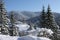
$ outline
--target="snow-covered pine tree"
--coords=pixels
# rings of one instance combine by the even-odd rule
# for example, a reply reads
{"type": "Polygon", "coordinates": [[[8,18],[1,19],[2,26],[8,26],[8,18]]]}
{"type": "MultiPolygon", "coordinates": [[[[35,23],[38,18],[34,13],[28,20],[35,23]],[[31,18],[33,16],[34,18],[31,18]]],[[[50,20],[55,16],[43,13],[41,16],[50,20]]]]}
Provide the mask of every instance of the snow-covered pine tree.
{"type": "Polygon", "coordinates": [[[13,32],[14,22],[14,17],[13,12],[11,12],[10,19],[11,27],[9,27],[9,32],[11,36],[13,36],[13,32]]]}
{"type": "Polygon", "coordinates": [[[43,5],[43,7],[41,17],[41,25],[44,29],[46,26],[46,15],[45,10],[43,5]]]}
{"type": "Polygon", "coordinates": [[[0,0],[0,33],[3,34],[8,34],[8,30],[7,21],[6,13],[7,13],[5,9],[3,0],[0,0]]]}
{"type": "Polygon", "coordinates": [[[14,16],[14,14],[12,10],[10,17],[10,21],[11,25],[9,28],[10,37],[11,36],[18,36],[19,35],[18,30],[19,30],[18,27],[15,26],[16,19],[15,21],[14,16]]]}
{"type": "Polygon", "coordinates": [[[47,13],[46,17],[47,15],[47,20],[46,21],[47,25],[46,28],[49,28],[53,30],[58,28],[54,18],[54,16],[51,11],[50,8],[49,4],[48,6],[47,13]]]}
{"type": "Polygon", "coordinates": [[[54,35],[54,40],[57,40],[57,32],[58,26],[55,21],[53,14],[51,13],[50,6],[48,4],[47,15],[47,28],[52,29],[53,33],[54,31],[53,37],[54,35]]]}
{"type": "Polygon", "coordinates": [[[47,18],[46,22],[47,24],[46,28],[52,29],[51,30],[55,33],[53,34],[54,38],[53,40],[58,40],[57,35],[57,31],[59,28],[59,27],[55,21],[54,16],[51,11],[50,8],[49,4],[48,6],[47,13],[47,18]]]}

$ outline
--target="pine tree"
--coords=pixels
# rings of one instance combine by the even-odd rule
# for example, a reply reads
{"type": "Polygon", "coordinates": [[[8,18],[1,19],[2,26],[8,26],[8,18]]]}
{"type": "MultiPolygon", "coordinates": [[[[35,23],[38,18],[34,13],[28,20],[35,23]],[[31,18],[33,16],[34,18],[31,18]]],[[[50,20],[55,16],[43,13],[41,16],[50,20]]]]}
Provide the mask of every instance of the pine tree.
{"type": "Polygon", "coordinates": [[[47,28],[53,29],[57,29],[57,25],[55,21],[54,16],[51,11],[50,8],[49,4],[48,6],[47,13],[47,18],[46,22],[47,24],[47,28]]]}
{"type": "Polygon", "coordinates": [[[46,16],[44,6],[43,7],[43,8],[41,16],[41,25],[44,29],[46,26],[46,16]]]}
{"type": "Polygon", "coordinates": [[[15,20],[14,19],[14,15],[12,11],[10,17],[11,26],[9,31],[11,36],[12,36],[14,35],[13,30],[14,32],[13,28],[14,30],[14,24],[15,20]]]}
{"type": "Polygon", "coordinates": [[[8,30],[7,21],[6,13],[7,13],[5,9],[3,0],[0,0],[0,33],[3,34],[8,34],[8,30]]]}
{"type": "Polygon", "coordinates": [[[12,11],[10,16],[10,20],[11,26],[10,25],[9,30],[10,36],[18,36],[19,34],[19,28],[15,26],[16,24],[15,25],[16,20],[15,20],[13,11],[12,11]]]}
{"type": "Polygon", "coordinates": [[[53,33],[54,31],[53,37],[54,35],[54,39],[52,40],[58,40],[57,35],[57,31],[59,27],[58,26],[56,22],[55,21],[54,16],[51,11],[50,8],[49,4],[48,6],[47,13],[47,23],[46,21],[47,25],[47,28],[52,29],[53,33]]]}

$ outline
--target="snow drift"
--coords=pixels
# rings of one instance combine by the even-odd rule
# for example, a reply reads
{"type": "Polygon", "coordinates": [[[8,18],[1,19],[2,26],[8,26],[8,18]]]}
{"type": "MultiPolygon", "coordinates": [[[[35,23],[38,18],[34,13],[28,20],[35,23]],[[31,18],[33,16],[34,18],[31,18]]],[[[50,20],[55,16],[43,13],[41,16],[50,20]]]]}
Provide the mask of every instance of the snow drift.
{"type": "Polygon", "coordinates": [[[26,31],[30,26],[28,24],[20,22],[21,21],[17,21],[16,23],[15,21],[15,26],[19,28],[19,31],[26,31]]]}
{"type": "Polygon", "coordinates": [[[0,35],[0,40],[51,40],[48,38],[42,37],[38,37],[30,35],[22,37],[14,36],[2,35],[0,35]]]}

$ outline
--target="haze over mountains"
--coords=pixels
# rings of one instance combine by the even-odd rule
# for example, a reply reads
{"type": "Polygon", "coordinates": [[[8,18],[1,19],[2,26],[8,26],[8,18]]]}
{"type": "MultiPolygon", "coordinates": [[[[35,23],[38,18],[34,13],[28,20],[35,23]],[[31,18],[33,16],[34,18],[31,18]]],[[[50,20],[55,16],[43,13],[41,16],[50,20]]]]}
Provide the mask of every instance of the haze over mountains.
{"type": "MultiPolygon", "coordinates": [[[[13,11],[14,15],[16,20],[27,20],[27,22],[32,21],[32,23],[34,23],[38,21],[39,21],[41,13],[42,12],[36,12],[24,11],[20,12],[16,11],[13,11]]],[[[56,21],[59,26],[60,24],[60,13],[52,12],[54,15],[56,21]]],[[[11,12],[8,12],[8,14],[9,16],[11,12]]]]}
{"type": "MultiPolygon", "coordinates": [[[[26,20],[32,18],[30,17],[34,17],[39,16],[40,12],[34,12],[24,11],[20,12],[16,11],[13,11],[13,12],[15,16],[16,18],[17,16],[17,20],[25,18],[24,19],[26,20]]],[[[9,15],[12,13],[10,12],[6,13],[9,15]]]]}

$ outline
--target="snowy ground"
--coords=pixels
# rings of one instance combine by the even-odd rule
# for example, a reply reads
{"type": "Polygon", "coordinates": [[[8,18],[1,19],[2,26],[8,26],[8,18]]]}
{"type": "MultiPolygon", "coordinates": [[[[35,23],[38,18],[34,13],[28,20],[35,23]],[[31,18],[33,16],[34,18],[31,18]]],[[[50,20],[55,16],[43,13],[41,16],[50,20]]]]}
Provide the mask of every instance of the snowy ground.
{"type": "Polygon", "coordinates": [[[18,27],[19,27],[19,31],[21,32],[21,30],[24,34],[24,32],[28,32],[28,35],[19,37],[20,36],[14,36],[4,35],[0,35],[0,40],[51,40],[49,38],[45,37],[37,37],[38,33],[39,32],[41,32],[39,33],[43,35],[44,32],[47,32],[45,34],[53,35],[51,34],[53,33],[50,29],[42,28],[38,28],[36,29],[32,28],[32,30],[27,30],[30,26],[28,24],[19,22],[20,23],[17,22],[15,26],[18,27]]]}
{"type": "Polygon", "coordinates": [[[30,26],[28,24],[24,23],[19,23],[14,26],[19,27],[19,31],[26,31],[30,26]]]}
{"type": "Polygon", "coordinates": [[[38,28],[34,29],[32,26],[32,30],[26,30],[29,29],[30,26],[28,24],[24,23],[18,23],[18,24],[14,26],[19,27],[19,31],[21,32],[22,30],[22,32],[27,31],[29,33],[33,33],[34,35],[34,32],[36,36],[37,32],[41,32],[45,31],[47,33],[51,35],[53,32],[52,33],[51,29],[42,28],[38,28]]]}
{"type": "MultiPolygon", "coordinates": [[[[29,31],[31,34],[25,36],[19,37],[19,36],[9,36],[9,35],[2,35],[0,34],[0,40],[52,40],[46,37],[37,37],[37,36],[34,36],[34,32],[37,32],[34,30],[29,31]],[[33,33],[33,35],[31,35],[33,33]]],[[[50,29],[42,28],[41,29],[38,29],[39,31],[45,31],[46,30],[48,33],[51,33],[51,30],[50,29]],[[47,30],[48,30],[48,31],[47,30]],[[50,30],[50,31],[49,30],[50,30]],[[49,31],[49,32],[48,31],[49,31]]]]}
{"type": "Polygon", "coordinates": [[[16,36],[12,36],[4,35],[0,35],[0,40],[51,40],[48,38],[42,37],[38,37],[30,35],[21,37],[16,36]]]}

